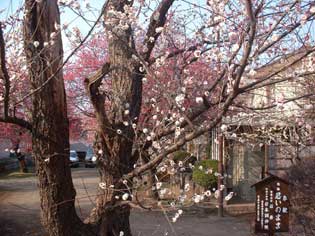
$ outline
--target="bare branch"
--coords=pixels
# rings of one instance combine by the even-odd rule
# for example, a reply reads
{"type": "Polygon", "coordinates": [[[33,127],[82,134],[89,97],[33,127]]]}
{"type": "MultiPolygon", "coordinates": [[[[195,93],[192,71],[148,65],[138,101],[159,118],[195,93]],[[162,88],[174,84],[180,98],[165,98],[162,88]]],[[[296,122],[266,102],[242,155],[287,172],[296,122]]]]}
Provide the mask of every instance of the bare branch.
{"type": "Polygon", "coordinates": [[[159,5],[156,11],[155,10],[151,17],[150,22],[146,36],[145,42],[144,42],[147,48],[147,52],[143,55],[144,60],[148,61],[150,57],[152,51],[155,45],[156,41],[161,33],[160,32],[156,32],[156,29],[160,27],[164,27],[166,20],[166,16],[168,11],[174,2],[176,0],[163,0],[159,5]],[[154,40],[149,40],[152,39],[154,40]]]}

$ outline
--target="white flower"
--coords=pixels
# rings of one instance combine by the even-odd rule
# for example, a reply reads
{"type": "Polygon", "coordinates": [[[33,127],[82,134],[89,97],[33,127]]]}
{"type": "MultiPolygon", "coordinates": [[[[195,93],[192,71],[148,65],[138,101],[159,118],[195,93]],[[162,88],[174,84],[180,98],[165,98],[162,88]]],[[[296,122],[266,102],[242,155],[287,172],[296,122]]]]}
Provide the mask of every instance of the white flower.
{"type": "Polygon", "coordinates": [[[275,34],[274,34],[271,39],[273,41],[277,41],[279,38],[279,36],[275,34]]]}
{"type": "Polygon", "coordinates": [[[216,190],[214,194],[215,198],[218,199],[220,192],[219,190],[216,190]]]}
{"type": "Polygon", "coordinates": [[[129,110],[125,110],[124,113],[126,115],[130,114],[129,113],[129,110]]]}
{"type": "Polygon", "coordinates": [[[205,192],[205,196],[210,197],[211,195],[211,191],[209,190],[205,192]]]}
{"type": "Polygon", "coordinates": [[[181,105],[183,102],[185,98],[185,94],[179,94],[179,95],[175,97],[175,100],[178,105],[181,105]]]}
{"type": "Polygon", "coordinates": [[[253,69],[252,68],[249,72],[250,77],[251,76],[254,76],[258,73],[253,69]]]}
{"type": "Polygon", "coordinates": [[[181,161],[179,161],[178,165],[179,167],[183,167],[183,162],[181,161]]]}
{"type": "Polygon", "coordinates": [[[143,77],[142,80],[142,82],[147,82],[147,78],[145,77],[143,77]]]}
{"type": "Polygon", "coordinates": [[[127,126],[129,125],[128,121],[124,121],[123,123],[126,127],[127,126]]]}
{"type": "Polygon", "coordinates": [[[200,165],[198,168],[199,170],[203,170],[203,166],[200,165]]]}
{"type": "Polygon", "coordinates": [[[100,184],[99,182],[99,187],[102,189],[106,189],[106,183],[101,182],[100,184]]]}
{"type": "Polygon", "coordinates": [[[165,172],[166,170],[166,166],[165,168],[164,166],[160,168],[161,173],[162,172],[165,172]]]}
{"type": "Polygon", "coordinates": [[[116,132],[118,133],[116,134],[121,134],[123,132],[119,129],[118,128],[116,132]]]}
{"type": "Polygon", "coordinates": [[[102,155],[103,154],[103,150],[100,149],[98,152],[98,154],[102,155]]]}
{"type": "Polygon", "coordinates": [[[140,66],[142,67],[139,67],[139,71],[142,72],[146,71],[145,70],[144,67],[140,66]]]}
{"type": "Polygon", "coordinates": [[[40,43],[38,41],[34,41],[33,44],[36,49],[38,47],[40,43]]]}
{"type": "Polygon", "coordinates": [[[225,189],[225,185],[220,185],[220,191],[223,191],[225,189]]]}
{"type": "Polygon", "coordinates": [[[179,215],[183,214],[183,210],[181,209],[179,209],[178,212],[179,215]]]}
{"type": "Polygon", "coordinates": [[[185,184],[184,190],[187,192],[190,190],[190,185],[189,184],[185,184]]]}
{"type": "Polygon", "coordinates": [[[159,27],[155,29],[156,34],[157,33],[161,33],[162,32],[164,28],[163,27],[159,27]]]}
{"type": "Polygon", "coordinates": [[[122,200],[126,201],[129,197],[129,194],[128,193],[124,193],[122,196],[122,200]]]}
{"type": "Polygon", "coordinates": [[[156,185],[156,189],[159,190],[161,188],[162,184],[162,182],[157,182],[156,185]]]}
{"type": "Polygon", "coordinates": [[[177,220],[177,218],[175,217],[174,218],[173,216],[172,221],[174,224],[177,220]]]}
{"type": "Polygon", "coordinates": [[[233,197],[234,193],[232,192],[231,192],[225,197],[225,201],[228,201],[233,197]]]}
{"type": "Polygon", "coordinates": [[[60,26],[56,21],[54,25],[55,29],[55,30],[59,31],[60,30],[60,26]]]}
{"type": "Polygon", "coordinates": [[[200,50],[196,50],[195,52],[194,50],[194,56],[198,58],[201,56],[201,51],[200,50]]]}
{"type": "Polygon", "coordinates": [[[120,231],[119,236],[124,236],[124,232],[122,231],[120,231]]]}
{"type": "Polygon", "coordinates": [[[155,41],[154,37],[150,37],[149,40],[149,42],[153,43],[155,41]]]}
{"type": "Polygon", "coordinates": [[[49,43],[48,42],[44,42],[43,46],[45,47],[49,45],[49,43]]]}
{"type": "Polygon", "coordinates": [[[134,122],[132,125],[133,130],[134,128],[135,130],[137,126],[134,122]]]}
{"type": "Polygon", "coordinates": [[[56,32],[52,32],[50,35],[50,38],[53,39],[56,37],[56,32]]]}
{"type": "Polygon", "coordinates": [[[222,126],[221,124],[221,131],[223,132],[227,131],[228,128],[227,125],[223,124],[222,126]]]}
{"type": "Polygon", "coordinates": [[[123,184],[126,185],[127,185],[128,181],[127,180],[123,180],[123,184]]]}
{"type": "Polygon", "coordinates": [[[194,200],[195,203],[199,203],[201,200],[201,196],[199,195],[195,195],[193,200],[194,200]]]}
{"type": "Polygon", "coordinates": [[[196,97],[196,103],[200,104],[201,103],[203,102],[203,98],[201,97],[196,97]]]}

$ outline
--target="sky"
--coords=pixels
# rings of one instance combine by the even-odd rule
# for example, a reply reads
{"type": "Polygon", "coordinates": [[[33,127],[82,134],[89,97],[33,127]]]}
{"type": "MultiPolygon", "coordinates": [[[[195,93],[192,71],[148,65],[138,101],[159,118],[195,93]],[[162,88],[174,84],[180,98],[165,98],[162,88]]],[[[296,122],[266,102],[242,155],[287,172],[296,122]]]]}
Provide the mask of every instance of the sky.
{"type": "MultiPolygon", "coordinates": [[[[85,14],[85,16],[90,23],[90,25],[88,24],[80,17],[68,8],[60,7],[61,15],[61,24],[65,23],[69,24],[70,29],[74,27],[78,27],[84,37],[85,35],[90,29],[93,24],[99,15],[102,7],[103,1],[101,0],[78,0],[82,3],[89,2],[93,10],[85,14]]],[[[24,4],[24,0],[0,0],[0,21],[6,20],[10,15],[14,14],[15,11],[24,4]]],[[[70,53],[71,49],[70,48],[70,44],[63,32],[63,42],[64,46],[65,54],[70,53]]]]}

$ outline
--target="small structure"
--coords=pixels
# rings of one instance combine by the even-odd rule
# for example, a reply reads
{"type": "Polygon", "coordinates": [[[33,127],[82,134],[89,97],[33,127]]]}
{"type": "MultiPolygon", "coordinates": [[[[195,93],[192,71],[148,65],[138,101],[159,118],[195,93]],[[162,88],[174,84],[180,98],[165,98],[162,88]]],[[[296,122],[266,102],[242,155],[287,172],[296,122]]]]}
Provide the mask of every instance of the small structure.
{"type": "Polygon", "coordinates": [[[267,233],[271,236],[278,232],[289,232],[289,208],[290,204],[289,189],[289,182],[277,176],[268,173],[270,176],[262,180],[253,185],[256,190],[256,208],[255,231],[257,233],[267,233]]]}

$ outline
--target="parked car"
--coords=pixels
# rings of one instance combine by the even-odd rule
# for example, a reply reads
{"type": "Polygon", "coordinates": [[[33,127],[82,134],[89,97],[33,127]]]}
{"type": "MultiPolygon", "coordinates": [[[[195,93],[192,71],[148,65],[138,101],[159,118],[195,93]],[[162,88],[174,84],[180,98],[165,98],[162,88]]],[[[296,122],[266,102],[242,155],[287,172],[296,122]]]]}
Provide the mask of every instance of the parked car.
{"type": "Polygon", "coordinates": [[[70,167],[79,167],[79,159],[77,154],[75,150],[70,150],[70,158],[69,156],[70,162],[70,167]]]}
{"type": "Polygon", "coordinates": [[[89,147],[86,153],[85,160],[85,166],[86,168],[93,167],[91,168],[96,167],[97,162],[97,158],[94,154],[93,150],[90,146],[90,149],[89,147]]]}

